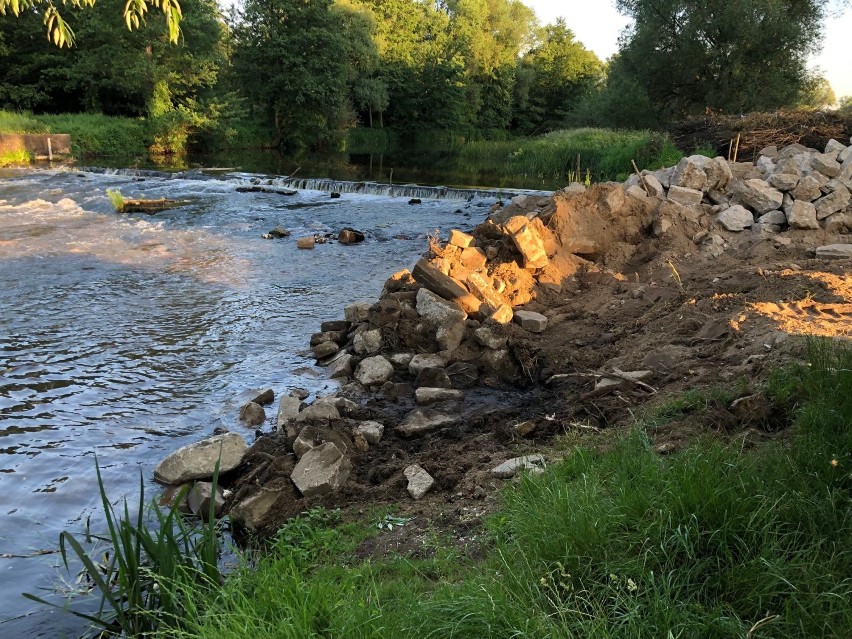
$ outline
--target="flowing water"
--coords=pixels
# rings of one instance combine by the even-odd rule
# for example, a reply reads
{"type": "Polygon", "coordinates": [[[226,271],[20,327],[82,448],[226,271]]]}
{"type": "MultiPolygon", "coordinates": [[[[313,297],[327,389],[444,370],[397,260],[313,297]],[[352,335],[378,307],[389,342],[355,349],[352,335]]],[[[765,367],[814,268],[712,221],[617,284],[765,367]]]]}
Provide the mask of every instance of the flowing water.
{"type": "Polygon", "coordinates": [[[337,200],[320,191],[304,190],[293,196],[235,192],[237,185],[267,180],[249,175],[159,177],[67,171],[0,172],[0,638],[75,636],[79,629],[68,617],[22,598],[25,591],[59,600],[75,576],[66,574],[55,551],[60,531],[82,532],[89,517],[94,531],[101,521],[95,470],[96,456],[112,499],[137,496],[140,471],[148,484],[155,464],[171,450],[212,433],[217,426],[241,430],[251,442],[254,433],[237,424],[238,394],[249,388],[270,386],[278,393],[297,386],[316,393],[330,386],[307,352],[308,337],[323,320],[341,318],[344,304],[376,297],[387,275],[414,262],[425,247],[424,237],[436,229],[467,228],[483,220],[491,201],[436,199],[411,207],[406,200],[379,195],[345,194],[337,200]],[[151,216],[115,214],[105,194],[110,187],[129,197],[192,198],[192,205],[151,216]],[[367,232],[368,240],[360,245],[319,244],[312,252],[296,250],[295,237],[336,231],[347,225],[367,232]],[[264,240],[259,236],[280,224],[294,234],[284,240],[264,240]]]}

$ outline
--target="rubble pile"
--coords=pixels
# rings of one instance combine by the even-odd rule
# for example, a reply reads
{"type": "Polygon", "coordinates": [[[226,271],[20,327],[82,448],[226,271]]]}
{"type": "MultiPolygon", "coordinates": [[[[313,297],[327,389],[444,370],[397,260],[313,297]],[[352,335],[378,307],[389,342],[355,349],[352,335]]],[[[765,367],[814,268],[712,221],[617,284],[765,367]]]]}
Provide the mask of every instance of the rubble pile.
{"type": "MultiPolygon", "coordinates": [[[[822,152],[799,145],[765,149],[755,163],[731,163],[719,157],[690,156],[674,167],[636,174],[624,184],[572,185],[549,196],[516,196],[508,205],[496,204],[485,221],[467,232],[453,228],[444,241],[433,236],[427,253],[409,270],[401,270],[387,280],[378,301],[354,303],[343,309],[343,318],[324,322],[309,341],[314,358],[341,387],[335,395],[305,403],[306,393],[297,389],[280,398],[274,435],[261,437],[245,454],[234,489],[225,505],[234,520],[254,529],[303,510],[305,500],[353,491],[353,483],[397,482],[416,501],[431,491],[455,487],[466,466],[452,480],[426,472],[435,469],[418,456],[430,438],[456,433],[477,414],[484,393],[503,389],[540,388],[545,380],[572,376],[545,370],[529,344],[567,341],[566,313],[557,310],[586,286],[602,281],[621,297],[622,308],[643,308],[678,297],[697,314],[722,307],[716,298],[689,301],[669,256],[712,263],[733,243],[766,242],[780,250],[792,243],[791,234],[810,237],[818,257],[843,258],[852,256],[842,236],[852,230],[852,148],[832,140],[822,152]],[[639,271],[653,262],[667,260],[681,290],[641,286],[639,271]],[[378,453],[391,462],[371,470],[378,453]]],[[[609,369],[580,374],[595,387],[579,398],[595,398],[630,388],[644,396],[657,392],[649,383],[662,365],[648,354],[641,370],[609,369]]],[[[672,370],[696,343],[721,342],[729,330],[726,324],[711,320],[687,329],[696,333],[694,340],[670,348],[672,370]]],[[[487,470],[488,478],[509,478],[521,469],[537,473],[546,459],[538,454],[519,457],[487,470]]],[[[248,426],[264,422],[263,397],[245,405],[240,416],[248,426]]],[[[521,419],[506,430],[512,440],[533,437],[538,423],[521,419]]],[[[608,332],[589,342],[603,349],[622,337],[608,332]]],[[[174,477],[199,476],[175,470],[174,477]]],[[[619,305],[607,303],[607,313],[619,305]]]]}

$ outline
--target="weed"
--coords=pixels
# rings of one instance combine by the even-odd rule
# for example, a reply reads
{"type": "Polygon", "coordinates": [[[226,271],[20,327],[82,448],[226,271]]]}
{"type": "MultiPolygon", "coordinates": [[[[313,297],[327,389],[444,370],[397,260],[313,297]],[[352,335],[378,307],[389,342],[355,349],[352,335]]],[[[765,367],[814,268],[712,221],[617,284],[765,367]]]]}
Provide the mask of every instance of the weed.
{"type": "Polygon", "coordinates": [[[124,211],[125,205],[125,199],[119,190],[107,189],[106,194],[110,201],[116,211],[120,213],[124,211]]]}
{"type": "Polygon", "coordinates": [[[17,150],[15,151],[7,151],[3,153],[0,153],[0,168],[12,166],[21,166],[30,164],[33,160],[32,156],[27,150],[17,150]]]}

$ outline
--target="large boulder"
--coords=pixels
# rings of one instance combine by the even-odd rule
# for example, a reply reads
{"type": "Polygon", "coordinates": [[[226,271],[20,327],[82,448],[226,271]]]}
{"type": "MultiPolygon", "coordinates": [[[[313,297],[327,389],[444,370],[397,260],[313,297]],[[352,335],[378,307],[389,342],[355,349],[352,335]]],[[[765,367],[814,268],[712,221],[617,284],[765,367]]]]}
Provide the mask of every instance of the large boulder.
{"type": "Polygon", "coordinates": [[[816,254],[817,258],[828,259],[852,259],[852,244],[834,244],[818,247],[816,250],[816,254]]]}
{"type": "Polygon", "coordinates": [[[298,397],[288,395],[281,398],[276,419],[276,431],[280,433],[284,431],[286,424],[295,420],[299,413],[301,401],[298,397]]]}
{"type": "Polygon", "coordinates": [[[366,358],[359,363],[354,375],[355,379],[365,387],[380,385],[389,380],[394,375],[394,369],[392,364],[380,354],[375,356],[366,358]]]}
{"type": "Polygon", "coordinates": [[[351,463],[347,456],[333,442],[327,442],[308,451],[303,455],[291,474],[291,479],[303,496],[308,497],[327,494],[341,488],[348,479],[351,471],[351,463]]]}
{"type": "Polygon", "coordinates": [[[807,175],[800,179],[796,187],[794,187],[790,193],[793,199],[810,202],[821,196],[821,182],[811,175],[807,175]]]}
{"type": "Polygon", "coordinates": [[[766,213],[770,211],[780,209],[783,202],[783,193],[769,185],[768,183],[760,179],[750,179],[737,183],[733,189],[733,194],[736,200],[759,214],[766,213]]]}
{"type": "Polygon", "coordinates": [[[668,195],[669,200],[685,206],[691,206],[700,204],[703,198],[703,192],[699,190],[676,185],[672,185],[669,190],[668,195]]]}
{"type": "Polygon", "coordinates": [[[734,205],[721,212],[718,217],[718,221],[726,230],[731,231],[738,232],[751,227],[754,222],[753,214],[741,205],[734,205]]]}
{"type": "Polygon", "coordinates": [[[838,184],[834,191],[814,202],[815,210],[816,208],[817,219],[821,220],[837,212],[841,211],[847,207],[851,199],[849,190],[841,184],[838,184]]]}
{"type": "Polygon", "coordinates": [[[235,433],[224,433],[183,447],[173,452],[160,462],[154,470],[154,478],[161,483],[177,485],[198,479],[208,479],[213,477],[217,461],[219,462],[219,472],[224,473],[233,469],[241,463],[248,447],[243,437],[235,433]]]}
{"type": "Polygon", "coordinates": [[[708,176],[704,169],[708,159],[705,156],[695,155],[688,157],[683,157],[675,168],[671,178],[671,186],[680,187],[700,191],[706,190],[708,186],[708,176]]]}
{"type": "Polygon", "coordinates": [[[820,228],[817,220],[815,207],[812,203],[798,200],[794,200],[785,208],[785,212],[789,226],[794,229],[801,229],[803,230],[820,228]]]}

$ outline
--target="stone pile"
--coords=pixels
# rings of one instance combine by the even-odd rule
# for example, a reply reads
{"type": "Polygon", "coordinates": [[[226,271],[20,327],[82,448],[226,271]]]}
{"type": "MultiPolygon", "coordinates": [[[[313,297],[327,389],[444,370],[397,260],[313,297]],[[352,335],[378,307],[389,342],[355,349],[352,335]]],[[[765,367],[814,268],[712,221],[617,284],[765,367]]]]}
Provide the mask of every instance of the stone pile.
{"type": "Polygon", "coordinates": [[[696,155],[684,158],[674,167],[633,175],[625,184],[628,193],[640,196],[648,195],[686,207],[706,207],[715,218],[716,223],[727,231],[740,232],[749,229],[761,232],[776,233],[786,230],[824,230],[830,233],[845,233],[852,230],[852,147],[831,139],[822,152],[796,143],[780,149],[773,146],[763,149],[755,163],[729,162],[721,157],[712,158],[696,155]]]}

